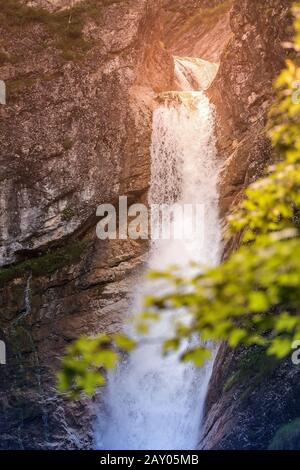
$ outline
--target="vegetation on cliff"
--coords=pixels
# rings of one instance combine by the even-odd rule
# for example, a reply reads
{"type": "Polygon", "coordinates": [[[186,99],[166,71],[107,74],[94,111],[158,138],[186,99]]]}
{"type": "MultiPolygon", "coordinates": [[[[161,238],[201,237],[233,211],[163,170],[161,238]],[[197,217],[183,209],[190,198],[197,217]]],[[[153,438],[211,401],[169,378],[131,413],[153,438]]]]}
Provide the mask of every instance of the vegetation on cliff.
{"type": "Polygon", "coordinates": [[[298,418],[290,423],[286,424],[280,428],[274,437],[270,445],[269,446],[269,450],[293,450],[298,449],[298,445],[300,436],[300,419],[298,418]]]}
{"type": "MultiPolygon", "coordinates": [[[[39,8],[25,5],[19,0],[1,0],[0,5],[0,26],[14,28],[26,27],[27,25],[38,24],[46,28],[51,37],[55,42],[56,47],[60,49],[62,57],[66,60],[73,60],[81,58],[86,51],[90,49],[92,43],[84,37],[84,27],[88,19],[98,22],[101,17],[103,7],[107,6],[114,3],[118,3],[124,0],[85,0],[70,7],[51,12],[43,8],[39,8]]],[[[2,55],[2,61],[8,57],[2,55]]]]}
{"type": "Polygon", "coordinates": [[[0,268],[0,286],[5,283],[15,278],[21,277],[27,274],[31,274],[34,276],[41,276],[50,275],[66,266],[79,260],[87,245],[86,241],[73,241],[60,248],[56,248],[50,249],[45,253],[33,258],[5,267],[0,268]]]}
{"type": "MultiPolygon", "coordinates": [[[[182,277],[180,271],[175,267],[166,272],[150,273],[151,278],[165,281],[170,285],[171,294],[146,299],[146,311],[136,319],[137,331],[146,335],[153,321],[158,321],[165,310],[189,311],[192,320],[188,326],[177,317],[175,327],[175,335],[163,342],[163,350],[165,354],[179,349],[187,341],[192,345],[198,337],[198,345],[183,352],[182,361],[191,361],[199,367],[211,354],[203,341],[226,341],[232,347],[258,345],[269,355],[281,359],[290,354],[293,341],[300,338],[300,318],[298,313],[300,304],[300,231],[299,221],[300,199],[300,140],[299,136],[300,106],[295,90],[295,84],[300,78],[299,50],[300,46],[300,1],[294,4],[296,30],[293,60],[288,60],[285,69],[276,81],[277,99],[270,113],[269,134],[274,147],[275,161],[265,177],[254,184],[247,190],[245,199],[228,221],[229,236],[238,236],[241,241],[241,247],[217,268],[203,271],[192,278],[186,279],[182,277]]],[[[63,363],[63,370],[60,375],[60,389],[75,397],[83,391],[93,393],[97,385],[104,383],[103,370],[114,366],[123,352],[129,351],[137,345],[129,338],[122,337],[122,341],[115,337],[102,336],[91,339],[81,339],[71,346],[63,363]]]]}

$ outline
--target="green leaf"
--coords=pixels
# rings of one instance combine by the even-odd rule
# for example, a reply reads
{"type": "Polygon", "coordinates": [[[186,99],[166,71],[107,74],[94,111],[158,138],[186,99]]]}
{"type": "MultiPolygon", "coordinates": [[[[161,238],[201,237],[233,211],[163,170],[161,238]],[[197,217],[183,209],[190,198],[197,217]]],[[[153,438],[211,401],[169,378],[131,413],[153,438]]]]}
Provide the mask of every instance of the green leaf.
{"type": "Polygon", "coordinates": [[[299,318],[292,316],[287,313],[282,313],[276,321],[275,326],[276,324],[276,330],[279,332],[292,332],[299,323],[299,318]]]}
{"type": "Polygon", "coordinates": [[[228,341],[229,344],[232,348],[236,348],[247,336],[247,331],[242,329],[235,329],[230,335],[228,341]]]}
{"type": "Polygon", "coordinates": [[[139,321],[136,325],[136,330],[138,334],[143,335],[147,335],[149,332],[149,326],[146,322],[139,321]]]}
{"type": "Polygon", "coordinates": [[[268,310],[270,306],[268,299],[266,294],[262,292],[250,292],[249,295],[249,310],[253,312],[263,312],[268,310]]]}
{"type": "Polygon", "coordinates": [[[180,340],[177,338],[173,338],[165,341],[163,345],[163,353],[166,354],[176,351],[179,348],[180,344],[180,340]]]}
{"type": "Polygon", "coordinates": [[[273,355],[280,359],[282,359],[288,355],[291,351],[291,340],[287,338],[282,338],[278,337],[272,340],[271,346],[268,349],[268,353],[269,355],[273,355]]]}
{"type": "Polygon", "coordinates": [[[188,351],[182,355],[182,361],[185,362],[191,362],[197,367],[201,367],[204,365],[205,361],[211,357],[211,353],[212,352],[207,349],[201,347],[196,349],[188,351]]]}
{"type": "Polygon", "coordinates": [[[116,345],[122,350],[126,352],[129,352],[135,349],[137,345],[136,341],[129,337],[124,335],[119,334],[113,336],[113,339],[116,345]]]}

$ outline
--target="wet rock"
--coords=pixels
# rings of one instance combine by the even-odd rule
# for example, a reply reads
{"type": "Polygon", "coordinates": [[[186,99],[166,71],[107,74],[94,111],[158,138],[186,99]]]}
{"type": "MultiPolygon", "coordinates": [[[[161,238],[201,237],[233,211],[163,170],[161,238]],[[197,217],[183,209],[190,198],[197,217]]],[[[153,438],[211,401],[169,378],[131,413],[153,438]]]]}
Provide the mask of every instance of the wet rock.
{"type": "MultiPolygon", "coordinates": [[[[279,363],[269,358],[257,347],[235,351],[230,350],[223,344],[218,355],[206,405],[206,419],[203,437],[200,444],[200,449],[257,450],[268,449],[279,430],[299,417],[299,383],[300,371],[299,366],[294,365],[290,357],[279,363]]],[[[292,448],[293,439],[281,444],[277,440],[277,445],[282,445],[282,449],[292,448]]],[[[293,445],[295,450],[300,443],[296,440],[293,445]]]]}

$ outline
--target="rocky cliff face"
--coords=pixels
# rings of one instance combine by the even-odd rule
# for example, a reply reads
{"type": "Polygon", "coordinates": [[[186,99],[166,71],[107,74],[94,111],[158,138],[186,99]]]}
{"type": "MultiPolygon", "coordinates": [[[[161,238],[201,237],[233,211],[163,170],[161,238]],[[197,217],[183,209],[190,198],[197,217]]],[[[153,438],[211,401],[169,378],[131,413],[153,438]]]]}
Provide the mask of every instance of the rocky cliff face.
{"type": "MultiPolygon", "coordinates": [[[[283,66],[283,59],[287,52],[282,49],[281,43],[289,37],[290,14],[291,1],[271,0],[264,2],[245,1],[234,3],[230,22],[233,35],[222,56],[219,74],[210,91],[211,96],[217,107],[217,128],[220,156],[225,159],[221,179],[220,203],[222,215],[237,204],[247,186],[261,175],[271,158],[271,149],[265,134],[267,112],[272,100],[272,82],[283,66]]],[[[300,368],[293,365],[290,358],[283,363],[278,363],[266,358],[260,348],[244,349],[232,352],[223,344],[219,351],[210,385],[206,406],[206,417],[204,433],[200,445],[201,449],[267,449],[271,443],[279,448],[290,446],[299,447],[299,422],[294,420],[300,415],[296,397],[299,392],[300,368]],[[283,432],[279,430],[286,425],[283,432]]],[[[226,252],[234,248],[236,241],[226,247],[226,252]]]]}
{"type": "Polygon", "coordinates": [[[95,207],[102,202],[113,201],[119,193],[144,192],[148,184],[146,165],[148,151],[140,134],[146,130],[149,142],[149,125],[141,125],[145,119],[149,124],[153,85],[158,90],[169,89],[172,82],[173,67],[169,54],[157,43],[160,35],[155,16],[159,7],[159,2],[123,2],[103,1],[93,2],[98,8],[92,9],[91,2],[80,2],[81,10],[52,14],[21,7],[18,0],[10,0],[9,4],[15,5],[23,19],[13,18],[13,9],[4,9],[1,33],[3,46],[3,61],[1,75],[7,86],[7,105],[1,107],[1,165],[4,170],[1,176],[1,265],[11,263],[57,242],[81,230],[95,214],[95,207]],[[142,148],[134,145],[142,141],[142,148]]]}
{"type": "Polygon", "coordinates": [[[182,56],[197,57],[214,62],[219,62],[221,54],[231,35],[231,30],[229,22],[229,12],[234,0],[187,0],[183,2],[179,0],[164,0],[163,4],[162,19],[164,23],[163,36],[162,40],[169,51],[176,56],[182,56]]]}
{"type": "Polygon", "coordinates": [[[199,447],[203,449],[236,450],[262,450],[270,448],[280,450],[299,449],[299,385],[300,373],[299,366],[294,365],[290,357],[281,363],[266,357],[261,348],[241,349],[233,351],[222,345],[218,355],[210,385],[206,406],[206,420],[203,438],[199,447]]]}
{"type": "Polygon", "coordinates": [[[272,85],[275,78],[283,67],[286,53],[282,47],[282,42],[287,39],[291,23],[290,14],[291,0],[272,0],[265,2],[253,2],[245,0],[241,2],[234,2],[230,15],[231,39],[221,58],[219,73],[209,93],[217,108],[217,129],[220,157],[226,161],[221,177],[221,191],[220,198],[222,215],[228,212],[232,206],[236,205],[244,189],[259,176],[265,168],[271,156],[269,143],[265,137],[265,128],[268,110],[272,102],[273,90],[272,85]]]}
{"type": "Polygon", "coordinates": [[[149,152],[152,112],[156,93],[173,87],[173,60],[160,43],[159,1],[133,0],[124,2],[107,0],[77,2],[77,9],[59,9],[69,7],[71,1],[23,2],[9,0],[1,12],[1,77],[7,86],[7,105],[1,107],[1,207],[0,211],[1,243],[1,270],[0,319],[1,339],[5,340],[8,352],[7,366],[1,368],[0,396],[1,416],[0,422],[1,448],[82,448],[91,446],[91,414],[84,403],[67,405],[55,390],[55,374],[66,345],[80,335],[118,329],[127,309],[134,277],[138,276],[146,246],[137,242],[101,242],[95,239],[95,209],[102,202],[116,203],[119,195],[128,195],[131,201],[145,200],[149,179],[149,152]],[[49,11],[36,9],[49,6],[49,11]],[[25,7],[30,3],[35,9],[25,7]]]}

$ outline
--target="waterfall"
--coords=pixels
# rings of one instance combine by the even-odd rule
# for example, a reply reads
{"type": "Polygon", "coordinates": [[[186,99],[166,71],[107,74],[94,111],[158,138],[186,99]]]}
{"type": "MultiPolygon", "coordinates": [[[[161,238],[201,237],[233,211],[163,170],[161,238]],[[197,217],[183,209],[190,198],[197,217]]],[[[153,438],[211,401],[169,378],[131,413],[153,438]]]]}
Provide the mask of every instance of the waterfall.
{"type": "Polygon", "coordinates": [[[13,322],[13,326],[15,326],[23,322],[23,321],[27,316],[31,315],[32,308],[31,301],[31,288],[32,274],[30,274],[27,279],[27,280],[24,292],[24,308],[22,312],[20,314],[13,322]]]}
{"type": "MultiPolygon", "coordinates": [[[[197,369],[193,365],[179,362],[179,352],[163,358],[161,352],[161,341],[171,336],[172,320],[176,312],[166,312],[162,321],[156,323],[145,343],[126,358],[116,371],[110,374],[102,408],[97,417],[95,439],[97,448],[107,450],[162,450],[190,450],[195,449],[200,438],[205,398],[212,369],[213,361],[208,361],[202,369],[197,369]]],[[[203,235],[186,240],[159,240],[152,243],[149,256],[149,269],[164,269],[175,263],[180,266],[183,273],[188,274],[191,269],[189,261],[197,261],[204,266],[212,266],[218,264],[220,252],[220,224],[218,216],[218,167],[214,134],[214,110],[204,92],[200,92],[176,93],[176,100],[173,92],[171,97],[164,96],[165,101],[154,111],[151,152],[152,162],[149,202],[157,204],[177,202],[183,204],[203,204],[202,221],[203,235]]],[[[144,294],[157,294],[159,287],[146,280],[137,289],[135,303],[130,311],[137,312],[141,311],[144,294]]]]}
{"type": "Polygon", "coordinates": [[[207,90],[214,79],[217,73],[218,69],[218,64],[212,63],[199,58],[181,57],[175,57],[175,71],[177,86],[183,90],[188,91],[201,90],[207,90]]]}
{"type": "MultiPolygon", "coordinates": [[[[36,379],[42,413],[42,418],[44,437],[44,441],[47,445],[49,441],[49,427],[47,405],[42,382],[42,378],[41,367],[37,349],[30,327],[26,324],[26,320],[32,313],[32,273],[30,273],[27,280],[24,292],[24,308],[20,315],[12,322],[13,331],[14,333],[16,327],[28,338],[34,357],[34,374],[36,379]]],[[[17,348],[16,353],[18,360],[21,373],[22,375],[24,373],[23,358],[19,350],[17,348]]],[[[21,448],[23,449],[23,445],[21,435],[21,430],[23,423],[19,425],[20,437],[19,443],[21,448]]]]}

